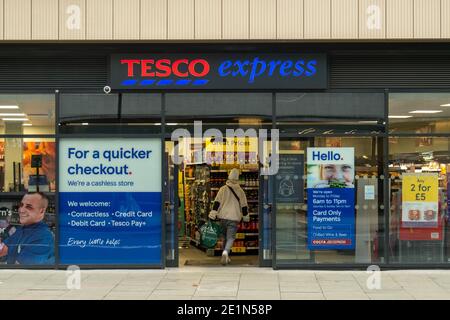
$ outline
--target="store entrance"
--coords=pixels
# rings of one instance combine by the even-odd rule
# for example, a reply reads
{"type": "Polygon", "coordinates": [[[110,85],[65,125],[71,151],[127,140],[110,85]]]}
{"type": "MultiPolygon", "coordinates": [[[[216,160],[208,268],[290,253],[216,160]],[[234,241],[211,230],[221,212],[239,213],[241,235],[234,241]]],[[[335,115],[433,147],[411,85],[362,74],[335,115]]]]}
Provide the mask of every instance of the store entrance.
{"type": "MultiPolygon", "coordinates": [[[[204,236],[214,223],[216,227],[221,225],[218,220],[211,220],[208,216],[212,209],[217,196],[222,187],[225,191],[230,183],[229,175],[234,168],[240,173],[233,190],[241,189],[245,195],[245,201],[241,193],[237,192],[243,206],[246,199],[248,216],[237,222],[237,228],[233,245],[229,254],[231,261],[227,266],[260,266],[260,241],[263,237],[260,233],[260,226],[263,222],[263,213],[267,214],[266,210],[262,209],[261,194],[266,184],[261,181],[260,166],[258,159],[258,143],[256,138],[238,138],[223,142],[223,146],[232,144],[237,147],[226,150],[214,142],[214,137],[205,137],[202,142],[191,139],[183,141],[166,141],[166,157],[168,165],[168,187],[166,193],[166,234],[167,257],[177,261],[172,264],[180,267],[189,266],[206,266],[217,267],[222,266],[221,259],[226,240],[226,230],[215,230],[218,236],[216,241],[212,232],[212,238],[204,236]],[[178,164],[174,164],[174,149],[178,148],[178,154],[183,161],[178,164]]],[[[222,199],[222,207],[225,201],[237,201],[237,199],[228,197],[229,199],[222,199]]]]}

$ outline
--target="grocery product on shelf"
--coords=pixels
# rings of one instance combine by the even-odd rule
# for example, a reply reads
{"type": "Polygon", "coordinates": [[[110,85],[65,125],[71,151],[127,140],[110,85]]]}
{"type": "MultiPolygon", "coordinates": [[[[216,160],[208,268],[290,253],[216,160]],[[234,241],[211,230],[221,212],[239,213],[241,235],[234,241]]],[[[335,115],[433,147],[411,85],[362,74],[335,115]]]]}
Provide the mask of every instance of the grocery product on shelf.
{"type": "Polygon", "coordinates": [[[198,242],[198,228],[206,221],[209,210],[210,201],[209,192],[209,167],[206,165],[186,165],[184,181],[185,189],[185,194],[184,198],[185,204],[185,213],[186,227],[185,234],[190,236],[191,240],[198,242]]]}

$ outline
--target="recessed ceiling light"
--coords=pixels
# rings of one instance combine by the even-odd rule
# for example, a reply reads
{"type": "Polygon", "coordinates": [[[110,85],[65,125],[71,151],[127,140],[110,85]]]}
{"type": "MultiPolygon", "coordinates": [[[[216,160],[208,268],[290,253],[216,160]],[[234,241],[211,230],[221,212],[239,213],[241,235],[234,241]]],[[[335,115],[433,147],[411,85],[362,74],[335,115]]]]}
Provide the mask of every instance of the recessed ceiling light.
{"type": "Polygon", "coordinates": [[[0,109],[19,109],[19,107],[15,105],[3,105],[5,106],[0,105],[0,109]]]}
{"type": "Polygon", "coordinates": [[[26,118],[4,118],[1,120],[6,121],[27,121],[30,119],[26,118]]]}
{"type": "Polygon", "coordinates": [[[431,114],[443,112],[442,110],[417,110],[413,111],[409,112],[409,113],[414,114],[431,114]]]}
{"type": "Polygon", "coordinates": [[[402,115],[390,115],[389,118],[396,119],[402,119],[411,118],[414,116],[402,115]]]}
{"type": "Polygon", "coordinates": [[[442,107],[450,107],[450,103],[446,104],[439,105],[442,107]]]}
{"type": "Polygon", "coordinates": [[[13,117],[23,117],[27,115],[24,113],[0,113],[0,116],[13,117]]]}

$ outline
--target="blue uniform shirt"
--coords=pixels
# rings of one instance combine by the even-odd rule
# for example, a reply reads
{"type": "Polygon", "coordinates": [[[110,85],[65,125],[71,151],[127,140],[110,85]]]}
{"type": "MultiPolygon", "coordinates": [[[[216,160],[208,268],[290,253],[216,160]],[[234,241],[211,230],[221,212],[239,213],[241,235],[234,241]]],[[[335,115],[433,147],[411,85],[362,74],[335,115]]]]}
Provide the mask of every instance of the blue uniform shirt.
{"type": "Polygon", "coordinates": [[[11,236],[7,238],[4,242],[8,247],[7,264],[22,264],[26,265],[45,264],[54,264],[55,260],[54,255],[54,238],[49,228],[43,221],[34,224],[26,226],[20,226],[16,228],[16,232],[11,236]]]}

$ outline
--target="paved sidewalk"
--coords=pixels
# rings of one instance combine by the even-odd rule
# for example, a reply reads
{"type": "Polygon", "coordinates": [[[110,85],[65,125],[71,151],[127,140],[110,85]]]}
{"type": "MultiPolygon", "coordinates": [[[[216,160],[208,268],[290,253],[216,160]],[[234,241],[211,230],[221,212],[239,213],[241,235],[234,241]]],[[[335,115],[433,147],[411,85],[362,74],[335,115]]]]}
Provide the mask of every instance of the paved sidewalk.
{"type": "Polygon", "coordinates": [[[239,268],[229,267],[209,268],[185,267],[180,269],[150,270],[81,270],[81,289],[67,289],[67,271],[29,270],[0,270],[0,299],[134,299],[162,299],[166,300],[181,299],[217,299],[222,300],[247,299],[252,300],[277,299],[367,299],[450,299],[450,271],[418,271],[414,270],[402,271],[381,271],[381,289],[370,290],[365,284],[369,276],[365,271],[292,271],[288,270],[278,271],[262,268],[239,268]]]}

